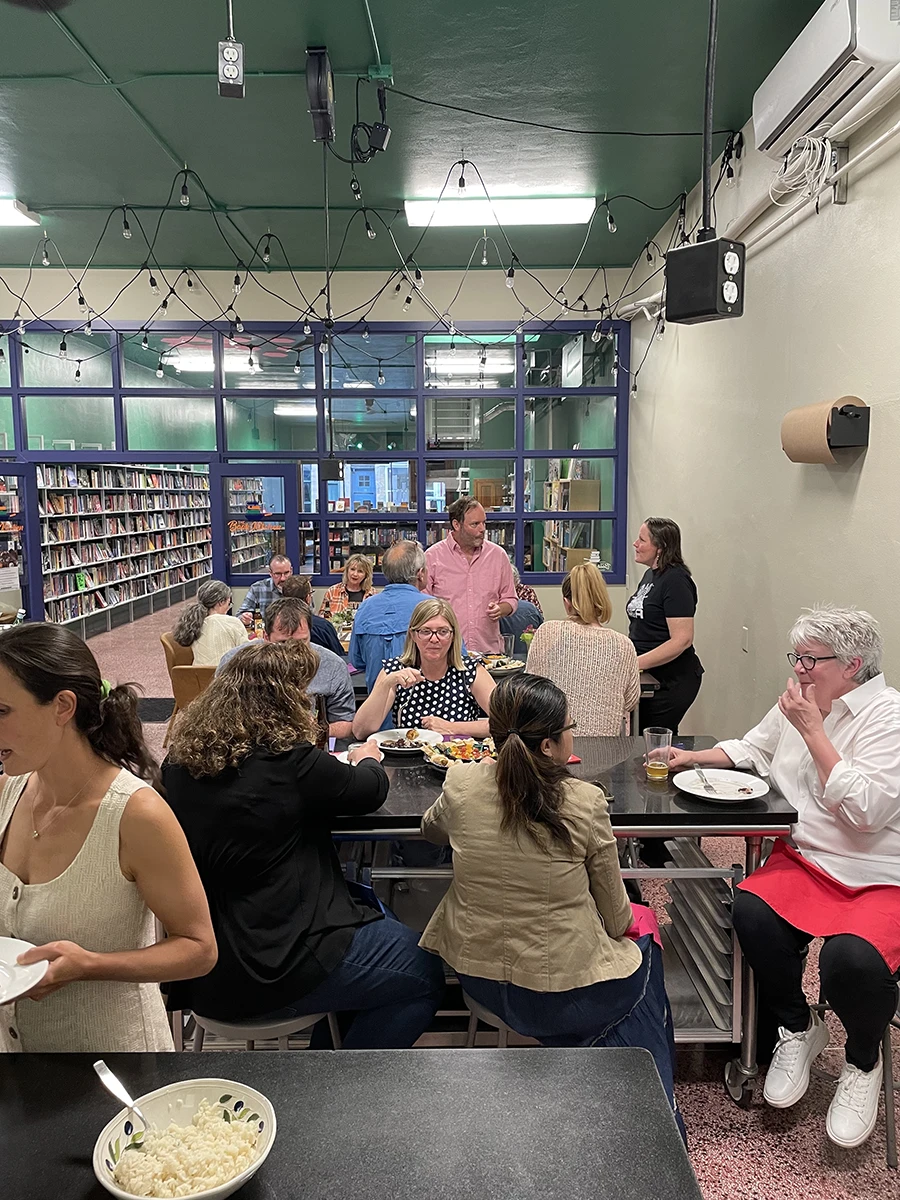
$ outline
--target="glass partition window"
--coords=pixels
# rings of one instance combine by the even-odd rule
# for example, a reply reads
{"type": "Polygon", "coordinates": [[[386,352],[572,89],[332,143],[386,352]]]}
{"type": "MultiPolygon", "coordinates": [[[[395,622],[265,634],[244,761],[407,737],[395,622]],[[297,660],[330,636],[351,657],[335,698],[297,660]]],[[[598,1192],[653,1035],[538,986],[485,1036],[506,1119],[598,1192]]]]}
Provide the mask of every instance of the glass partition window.
{"type": "Polygon", "coordinates": [[[8,339],[5,344],[0,340],[0,347],[4,352],[2,358],[0,358],[0,387],[9,387],[11,383],[11,376],[10,359],[11,351],[8,339]]]}
{"type": "Polygon", "coordinates": [[[229,517],[239,515],[251,520],[285,513],[284,486],[283,478],[276,476],[257,476],[248,474],[228,476],[223,479],[225,511],[229,517]]]}
{"type": "Polygon", "coordinates": [[[291,396],[276,399],[245,396],[225,397],[224,402],[226,442],[228,450],[285,451],[315,451],[317,444],[317,406],[314,394],[291,396]]]}
{"type": "Polygon", "coordinates": [[[411,510],[415,508],[415,463],[410,461],[399,461],[372,463],[345,460],[341,463],[342,479],[327,482],[328,511],[333,512],[371,512],[411,510]]]}
{"type": "Polygon", "coordinates": [[[515,386],[517,346],[515,334],[493,334],[459,333],[455,335],[426,335],[424,340],[425,386],[436,389],[486,389],[511,388],[515,386]]]}
{"type": "Polygon", "coordinates": [[[615,480],[616,460],[612,458],[533,458],[525,460],[525,511],[612,511],[615,506],[615,480]]]}
{"type": "Polygon", "coordinates": [[[29,387],[71,389],[76,386],[88,388],[108,388],[112,386],[112,368],[110,346],[110,335],[97,333],[89,336],[82,331],[31,332],[27,331],[21,339],[22,355],[22,383],[29,387]]]}
{"type": "MultiPolygon", "coordinates": [[[[487,539],[501,546],[512,559],[515,551],[515,522],[489,520],[486,525],[486,535],[487,539]]],[[[430,546],[446,538],[449,534],[449,522],[445,520],[439,522],[435,521],[429,521],[426,526],[426,545],[430,546]]]]}
{"type": "Polygon", "coordinates": [[[12,395],[0,395],[0,451],[15,449],[15,441],[12,410],[12,395]]]}
{"type": "Polygon", "coordinates": [[[328,527],[328,554],[331,573],[341,573],[348,558],[354,554],[361,554],[371,562],[375,571],[381,571],[383,553],[392,544],[403,539],[415,541],[419,538],[415,521],[392,521],[388,523],[373,522],[331,521],[328,527]]]}
{"type": "Polygon", "coordinates": [[[180,333],[139,330],[122,336],[123,387],[131,388],[211,389],[214,383],[214,361],[212,333],[206,332],[180,333]]]}
{"type": "Polygon", "coordinates": [[[131,450],[185,450],[214,451],[216,447],[215,402],[212,396],[199,396],[195,394],[184,396],[126,396],[124,402],[127,447],[131,450]]]}
{"type": "MultiPolygon", "coordinates": [[[[326,422],[330,413],[333,426],[334,450],[338,452],[344,450],[379,451],[416,450],[416,410],[415,399],[385,396],[380,390],[377,394],[334,395],[327,401],[326,422]]],[[[326,440],[331,437],[330,430],[326,429],[326,440]]]]}
{"type": "Polygon", "coordinates": [[[270,337],[236,334],[223,340],[223,361],[225,388],[252,389],[270,388],[290,390],[302,389],[315,390],[315,352],[313,335],[298,334],[274,335],[270,337]]]}
{"type": "Polygon", "coordinates": [[[67,395],[54,394],[47,396],[26,396],[23,400],[28,450],[102,450],[115,448],[115,424],[113,396],[67,395]]]}
{"type": "Polygon", "coordinates": [[[407,390],[415,388],[416,338],[401,333],[387,334],[337,333],[332,338],[331,354],[323,356],[326,374],[325,389],[398,389],[407,390]],[[330,384],[327,373],[330,365],[330,384]]]}
{"type": "Polygon", "coordinates": [[[613,522],[609,520],[526,520],[524,527],[523,567],[526,572],[539,573],[543,572],[564,573],[576,565],[591,560],[593,551],[598,553],[600,570],[611,571],[613,562],[613,522]]]}
{"type": "Polygon", "coordinates": [[[524,358],[526,387],[555,388],[570,388],[614,386],[616,382],[614,369],[617,353],[616,334],[602,334],[598,342],[593,341],[590,332],[567,333],[563,332],[542,332],[530,341],[526,341],[524,358]]]}
{"type": "Polygon", "coordinates": [[[285,542],[284,521],[273,521],[248,516],[244,518],[228,517],[228,555],[231,573],[244,575],[265,574],[272,555],[285,554],[285,542]]]}
{"type": "Polygon", "coordinates": [[[515,445],[515,397],[489,397],[481,395],[456,396],[430,393],[426,399],[426,441],[428,449],[509,449],[515,445]]]}
{"type": "Polygon", "coordinates": [[[529,396],[525,401],[525,450],[537,450],[614,449],[616,433],[616,397],[612,395],[529,396]]]}
{"type": "Polygon", "coordinates": [[[425,465],[426,511],[442,512],[462,495],[471,495],[479,501],[487,511],[500,511],[513,508],[515,491],[515,459],[492,459],[469,458],[463,459],[428,460],[425,465]]]}

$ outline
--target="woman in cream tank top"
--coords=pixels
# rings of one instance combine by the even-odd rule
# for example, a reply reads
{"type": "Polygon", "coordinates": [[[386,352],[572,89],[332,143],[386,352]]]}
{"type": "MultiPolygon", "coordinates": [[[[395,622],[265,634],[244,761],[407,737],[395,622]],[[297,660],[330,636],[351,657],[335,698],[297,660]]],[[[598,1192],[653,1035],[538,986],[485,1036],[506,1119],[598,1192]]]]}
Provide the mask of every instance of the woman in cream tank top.
{"type": "Polygon", "coordinates": [[[129,687],[109,688],[86,644],[65,627],[33,623],[0,634],[0,757],[8,774],[0,790],[0,934],[34,943],[24,961],[49,960],[48,972],[30,994],[0,1008],[0,1052],[124,1052],[172,1050],[172,1041],[158,983],[205,974],[215,962],[215,944],[203,890],[181,829],[167,805],[147,782],[157,771],[142,742],[135,695],[129,687]],[[157,914],[170,936],[157,944],[153,915],[157,914]]]}

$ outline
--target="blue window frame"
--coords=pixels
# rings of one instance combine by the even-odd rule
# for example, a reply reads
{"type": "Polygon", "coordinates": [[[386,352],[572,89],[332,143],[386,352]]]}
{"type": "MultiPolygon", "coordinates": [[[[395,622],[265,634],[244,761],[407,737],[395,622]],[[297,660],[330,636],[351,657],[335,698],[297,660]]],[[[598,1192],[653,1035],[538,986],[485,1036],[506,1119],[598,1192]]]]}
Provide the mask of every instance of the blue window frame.
{"type": "MultiPolygon", "coordinates": [[[[498,322],[463,322],[452,335],[443,328],[361,322],[335,325],[331,356],[320,354],[322,328],[303,336],[299,324],[248,323],[238,346],[226,326],[174,321],[155,331],[146,351],[137,323],[95,324],[97,356],[108,348],[110,370],[75,380],[76,361],[54,357],[55,335],[67,331],[63,323],[32,323],[21,339],[8,324],[8,375],[0,375],[0,409],[12,410],[7,452],[21,462],[219,463],[218,471],[252,476],[255,465],[288,478],[299,512],[285,514],[286,546],[304,548],[306,570],[315,562],[315,583],[332,583],[340,570],[333,528],[361,530],[351,546],[372,545],[374,562],[387,528],[433,542],[444,505],[465,489],[483,499],[494,539],[505,545],[528,584],[557,584],[566,568],[598,549],[608,583],[625,583],[630,328],[627,322],[605,323],[599,343],[591,339],[592,325],[571,321],[515,326],[498,322]],[[82,394],[96,408],[111,404],[115,450],[100,449],[100,433],[71,449],[71,436],[41,439],[29,429],[28,398],[55,398],[70,408],[82,394]],[[22,371],[29,339],[53,360],[47,372],[22,371]],[[330,480],[313,466],[332,455],[343,464],[343,480],[330,480]],[[185,439],[185,427],[197,422],[196,437],[185,439]]],[[[233,584],[248,583],[261,575],[230,570],[225,494],[214,485],[211,495],[215,574],[233,584]]],[[[33,413],[48,407],[32,401],[33,413]]]]}

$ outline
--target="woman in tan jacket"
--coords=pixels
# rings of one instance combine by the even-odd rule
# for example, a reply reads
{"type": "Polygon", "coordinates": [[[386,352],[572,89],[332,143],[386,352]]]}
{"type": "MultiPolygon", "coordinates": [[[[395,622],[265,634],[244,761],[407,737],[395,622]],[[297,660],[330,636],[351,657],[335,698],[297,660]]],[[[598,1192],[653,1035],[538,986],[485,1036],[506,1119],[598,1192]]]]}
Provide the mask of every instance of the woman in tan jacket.
{"type": "Polygon", "coordinates": [[[503,681],[491,695],[489,726],[498,749],[498,761],[451,765],[440,797],[422,818],[422,833],[431,841],[452,845],[454,880],[422,936],[421,946],[440,955],[456,971],[464,991],[519,1032],[552,1046],[636,1046],[650,1050],[683,1135],[683,1124],[674,1101],[672,1021],[664,986],[661,950],[649,933],[632,940],[628,935],[635,918],[623,885],[604,791],[569,775],[566,766],[574,744],[566,697],[554,683],[526,673],[503,681]]]}

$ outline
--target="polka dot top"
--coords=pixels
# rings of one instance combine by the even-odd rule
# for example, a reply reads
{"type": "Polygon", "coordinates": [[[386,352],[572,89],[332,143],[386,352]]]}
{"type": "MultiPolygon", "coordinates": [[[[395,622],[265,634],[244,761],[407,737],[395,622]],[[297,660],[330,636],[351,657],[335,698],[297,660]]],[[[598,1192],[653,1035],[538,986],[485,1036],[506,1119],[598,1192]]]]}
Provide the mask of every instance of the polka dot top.
{"type": "MultiPolygon", "coordinates": [[[[477,663],[464,656],[462,670],[449,666],[444,676],[437,680],[426,680],[408,689],[399,688],[392,711],[392,717],[395,728],[414,726],[420,724],[424,716],[434,716],[450,722],[464,722],[482,719],[484,714],[471,692],[471,688],[476,676],[477,663]]],[[[389,674],[398,672],[406,666],[398,656],[384,661],[384,671],[389,674]]]]}

